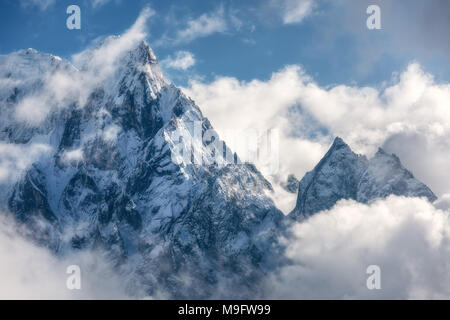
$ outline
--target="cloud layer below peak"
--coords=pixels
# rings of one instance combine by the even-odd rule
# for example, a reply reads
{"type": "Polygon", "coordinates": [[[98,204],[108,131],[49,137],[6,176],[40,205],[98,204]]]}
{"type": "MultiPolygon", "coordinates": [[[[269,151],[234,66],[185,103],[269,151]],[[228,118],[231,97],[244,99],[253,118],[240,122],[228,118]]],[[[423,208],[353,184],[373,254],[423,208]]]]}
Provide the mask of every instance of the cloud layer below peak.
{"type": "Polygon", "coordinates": [[[269,298],[302,299],[448,299],[450,295],[450,223],[449,212],[438,210],[424,199],[390,197],[367,205],[349,201],[341,201],[331,210],[320,213],[301,223],[295,224],[292,228],[292,237],[286,240],[287,249],[286,256],[291,262],[268,278],[269,298]],[[379,266],[381,289],[368,290],[367,281],[370,275],[367,270],[369,266],[379,266]]]}
{"type": "MultiPolygon", "coordinates": [[[[325,153],[335,136],[340,136],[357,152],[371,156],[381,145],[389,152],[396,153],[407,168],[439,195],[450,193],[450,175],[447,161],[450,157],[450,85],[446,83],[436,83],[432,75],[424,71],[418,63],[411,63],[402,73],[393,75],[392,79],[379,87],[364,87],[341,85],[322,87],[315,82],[298,66],[292,65],[272,74],[271,78],[266,81],[255,80],[243,82],[231,77],[218,77],[210,83],[195,80],[191,81],[185,92],[195,100],[218,131],[223,137],[228,129],[239,130],[258,129],[267,130],[276,128],[280,132],[279,147],[280,168],[278,175],[284,180],[289,173],[293,173],[299,178],[314,167],[325,153]]],[[[259,165],[260,169],[265,172],[264,165],[259,165]]],[[[234,148],[233,141],[229,141],[230,147],[234,148]]]]}

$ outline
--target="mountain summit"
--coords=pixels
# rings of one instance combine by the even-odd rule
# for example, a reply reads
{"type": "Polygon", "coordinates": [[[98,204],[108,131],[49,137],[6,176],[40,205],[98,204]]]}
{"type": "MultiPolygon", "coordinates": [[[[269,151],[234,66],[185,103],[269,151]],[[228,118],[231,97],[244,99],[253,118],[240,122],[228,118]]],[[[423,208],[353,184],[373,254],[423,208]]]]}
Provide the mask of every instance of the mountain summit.
{"type": "Polygon", "coordinates": [[[402,165],[398,157],[387,153],[380,148],[374,157],[369,160],[364,156],[355,154],[351,149],[341,138],[337,137],[328,151],[312,171],[308,172],[299,183],[296,207],[290,214],[293,219],[300,220],[320,211],[329,209],[338,201],[342,199],[352,199],[363,203],[367,203],[375,199],[382,198],[392,195],[397,195],[413,197],[425,197],[432,202],[437,198],[428,187],[419,181],[406,169],[402,165]]]}
{"type": "MultiPolygon", "coordinates": [[[[8,122],[0,129],[2,140],[9,143],[28,145],[36,141],[47,141],[51,151],[35,161],[18,182],[1,189],[2,209],[7,211],[25,226],[33,240],[61,255],[74,250],[103,250],[128,280],[127,286],[131,295],[160,295],[176,298],[201,298],[248,297],[253,296],[259,281],[275,259],[270,259],[270,252],[275,250],[283,215],[265,194],[272,191],[272,187],[253,165],[226,162],[221,155],[220,143],[228,151],[224,142],[204,139],[205,134],[215,132],[198,107],[177,88],[163,80],[155,55],[144,41],[131,51],[123,53],[106,68],[95,53],[87,62],[75,77],[93,85],[84,105],[75,99],[63,100],[65,104],[49,113],[42,126],[37,128],[8,122]],[[187,157],[179,157],[180,146],[193,153],[187,157]],[[198,140],[195,130],[201,132],[198,140]],[[201,162],[192,161],[196,156],[201,162]]],[[[14,108],[16,99],[26,99],[28,91],[19,83],[3,96],[5,102],[9,99],[8,108],[14,108]]],[[[49,65],[67,63],[33,51],[29,53],[47,61],[49,65]]],[[[26,64],[30,70],[18,70],[25,75],[40,65],[26,64]]],[[[13,56],[16,61],[22,61],[21,54],[13,56]]],[[[45,89],[45,84],[40,83],[38,88],[45,89]]]]}
{"type": "MultiPolygon", "coordinates": [[[[0,88],[0,142],[27,155],[17,163],[21,173],[12,179],[0,181],[0,211],[5,212],[19,222],[25,235],[39,245],[46,247],[59,257],[87,249],[106,256],[123,280],[131,297],[200,298],[258,298],[266,275],[284,262],[280,238],[284,235],[287,220],[268,196],[274,189],[253,164],[240,162],[219,137],[195,103],[174,86],[165,81],[154,53],[145,42],[138,43],[132,49],[120,50],[112,44],[121,39],[111,37],[91,52],[80,71],[60,58],[28,49],[0,57],[0,79],[4,85],[0,88]],[[27,152],[36,149],[44,152],[27,152]]],[[[398,158],[381,150],[371,159],[355,154],[342,139],[337,137],[330,149],[314,170],[306,174],[299,183],[297,204],[290,216],[298,220],[331,207],[341,199],[354,199],[365,203],[390,194],[426,197],[432,201],[435,195],[402,166],[398,158]]],[[[296,179],[292,175],[286,188],[295,192],[296,179]]]]}

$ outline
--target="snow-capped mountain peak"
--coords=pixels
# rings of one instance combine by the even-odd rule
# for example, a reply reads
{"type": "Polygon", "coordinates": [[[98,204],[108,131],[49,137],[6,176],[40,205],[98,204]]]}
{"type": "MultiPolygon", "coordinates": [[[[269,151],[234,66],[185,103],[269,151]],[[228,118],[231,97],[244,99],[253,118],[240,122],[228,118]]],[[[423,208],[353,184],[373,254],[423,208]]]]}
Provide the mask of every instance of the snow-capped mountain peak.
{"type": "MultiPolygon", "coordinates": [[[[92,87],[83,105],[78,100],[51,114],[51,118],[43,128],[22,130],[14,121],[0,131],[10,130],[15,134],[3,134],[0,139],[8,143],[28,143],[35,140],[47,141],[53,150],[33,163],[18,182],[1,189],[2,209],[9,212],[25,225],[34,240],[62,255],[73,250],[102,249],[127,279],[131,295],[143,291],[147,294],[163,291],[171,297],[225,297],[233,291],[222,292],[224,283],[239,289],[242,298],[252,295],[265,270],[278,259],[270,259],[270,252],[275,252],[283,216],[266,194],[273,189],[253,165],[225,161],[218,148],[221,144],[228,149],[218,138],[213,140],[202,139],[206,132],[212,133],[213,129],[198,107],[178,89],[164,80],[154,54],[144,41],[129,51],[112,53],[114,39],[110,39],[93,51],[84,68],[76,72],[81,88],[92,87]],[[177,152],[181,146],[193,155],[177,161],[177,152]]],[[[20,100],[9,104],[13,110],[20,100]]]]}
{"type": "MultiPolygon", "coordinates": [[[[25,150],[38,143],[43,152],[40,157],[33,158],[16,180],[0,185],[0,211],[7,212],[22,224],[27,236],[61,256],[77,250],[96,250],[107,256],[125,282],[130,294],[138,297],[162,293],[168,298],[254,298],[267,271],[282,262],[280,237],[285,231],[285,218],[267,195],[274,189],[253,164],[242,163],[220,138],[198,106],[177,88],[165,81],[154,53],[145,41],[124,47],[123,38],[111,37],[90,53],[83,68],[79,70],[66,61],[31,49],[0,57],[0,76],[5,83],[0,92],[0,142],[25,150]]],[[[299,183],[297,206],[290,217],[298,219],[332,207],[339,199],[353,199],[364,202],[391,194],[434,198],[432,192],[403,168],[398,158],[381,150],[371,159],[355,154],[342,139],[336,138],[327,154],[299,183]]],[[[296,181],[292,176],[290,184],[296,181]]]]}
{"type": "Polygon", "coordinates": [[[338,201],[342,199],[351,199],[361,202],[366,203],[378,198],[383,198],[393,194],[414,197],[425,197],[432,202],[437,198],[428,187],[419,181],[406,169],[402,165],[398,156],[387,154],[381,147],[372,159],[368,160],[365,156],[355,154],[343,140],[338,137],[334,141],[329,150],[312,171],[308,172],[300,182],[296,207],[289,215],[293,218],[299,220],[320,211],[329,209],[338,201]]]}

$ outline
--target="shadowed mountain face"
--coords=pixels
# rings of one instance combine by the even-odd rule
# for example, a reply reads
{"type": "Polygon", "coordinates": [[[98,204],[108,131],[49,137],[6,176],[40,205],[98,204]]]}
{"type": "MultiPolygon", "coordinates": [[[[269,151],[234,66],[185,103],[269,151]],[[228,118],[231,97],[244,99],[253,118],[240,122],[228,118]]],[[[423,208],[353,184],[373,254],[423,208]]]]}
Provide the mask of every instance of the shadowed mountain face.
{"type": "MultiPolygon", "coordinates": [[[[36,161],[17,183],[1,188],[2,209],[9,212],[28,229],[33,240],[61,255],[74,250],[97,249],[106,252],[118,270],[128,281],[127,285],[132,295],[159,295],[175,298],[247,297],[254,296],[259,280],[277,259],[270,259],[270,253],[276,250],[279,230],[283,215],[265,194],[273,191],[270,184],[252,164],[224,163],[224,159],[220,157],[206,163],[191,162],[191,157],[179,159],[177,151],[181,145],[190,151],[188,142],[195,144],[195,156],[208,160],[219,150],[202,136],[212,127],[197,106],[177,88],[165,82],[153,53],[146,43],[142,43],[136,48],[122,57],[117,70],[94,88],[83,107],[69,100],[63,108],[54,109],[39,127],[16,123],[10,111],[15,107],[14,101],[22,99],[31,91],[44,90],[37,73],[35,82],[29,79],[24,87],[18,86],[7,92],[1,106],[3,110],[7,109],[10,121],[3,120],[0,136],[4,142],[29,145],[35,141],[44,141],[50,144],[52,150],[36,161]],[[194,133],[196,125],[201,134],[199,140],[195,140],[194,133]]],[[[66,67],[67,63],[32,50],[26,50],[3,57],[3,68],[10,68],[13,60],[19,68],[8,70],[10,78],[39,72],[33,68],[50,72],[66,67]]],[[[70,68],[70,72],[89,72],[89,61],[81,71],[70,68]]]]}
{"type": "Polygon", "coordinates": [[[287,181],[282,184],[282,187],[287,191],[291,193],[296,194],[298,191],[298,185],[299,181],[298,180],[294,175],[290,174],[287,179],[287,181]]]}
{"type": "Polygon", "coordinates": [[[428,187],[419,181],[406,169],[402,165],[397,156],[391,155],[380,149],[373,158],[369,160],[364,156],[355,154],[339,136],[333,143],[330,149],[313,170],[307,173],[299,183],[298,197],[295,209],[290,213],[291,217],[297,220],[301,220],[320,211],[332,208],[336,202],[342,199],[352,199],[364,203],[380,198],[384,198],[390,195],[395,195],[411,197],[425,197],[432,202],[437,198],[428,187]]]}
{"type": "MultiPolygon", "coordinates": [[[[172,298],[259,298],[261,280],[275,267],[283,262],[279,237],[284,235],[286,219],[266,194],[273,192],[270,184],[253,165],[240,163],[226,146],[218,137],[204,139],[205,133],[214,132],[209,121],[202,114],[199,108],[177,88],[164,80],[155,56],[146,43],[142,42],[133,50],[123,53],[112,72],[105,75],[96,69],[99,61],[89,59],[80,71],[59,58],[29,49],[0,57],[0,74],[6,85],[0,88],[0,142],[18,147],[46,145],[45,152],[35,158],[19,178],[11,182],[0,181],[0,210],[14,217],[29,238],[60,256],[79,250],[95,250],[108,257],[124,280],[129,293],[135,297],[150,296],[172,298]],[[58,92],[51,91],[60,80],[68,78],[77,80],[76,86],[84,89],[60,96],[58,92]],[[48,115],[37,125],[21,119],[36,120],[26,112],[35,108],[48,108],[48,115]],[[192,152],[188,157],[180,156],[180,148],[192,152]],[[25,102],[32,106],[18,115],[25,102]],[[77,95],[88,91],[88,95],[82,99],[77,95]]],[[[431,201],[435,199],[433,193],[403,168],[398,158],[380,150],[371,161],[356,154],[338,137],[320,163],[300,181],[297,205],[291,216],[297,220],[332,207],[339,199],[353,199],[364,202],[391,194],[426,197],[431,201]]],[[[285,186],[290,192],[296,192],[297,180],[292,175],[285,186]]]]}

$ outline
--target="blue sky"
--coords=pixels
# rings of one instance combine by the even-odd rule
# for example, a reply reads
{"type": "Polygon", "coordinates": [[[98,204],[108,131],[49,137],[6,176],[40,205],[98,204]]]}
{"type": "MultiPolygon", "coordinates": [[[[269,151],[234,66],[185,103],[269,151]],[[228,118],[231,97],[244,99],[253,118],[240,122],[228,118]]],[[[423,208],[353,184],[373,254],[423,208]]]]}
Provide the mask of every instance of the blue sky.
{"type": "Polygon", "coordinates": [[[209,81],[218,76],[229,76],[246,81],[253,79],[267,80],[271,74],[287,65],[298,64],[321,85],[350,84],[380,86],[391,78],[392,72],[402,72],[411,61],[418,62],[439,81],[447,81],[450,77],[450,50],[446,33],[449,27],[448,16],[450,8],[448,1],[431,0],[429,6],[423,7],[424,1],[352,0],[234,0],[212,1],[189,0],[155,1],[136,0],[132,1],[116,0],[2,0],[0,6],[0,53],[4,54],[17,50],[30,47],[67,58],[108,35],[119,34],[132,25],[144,7],[151,7],[155,12],[148,22],[148,41],[160,60],[176,56],[179,51],[188,52],[195,62],[190,68],[169,70],[169,76],[176,84],[185,85],[188,79],[196,77],[209,81]],[[372,3],[381,7],[382,30],[369,30],[366,26],[366,9],[372,3]],[[81,7],[81,30],[67,30],[66,25],[66,7],[75,3],[81,7]]]}

